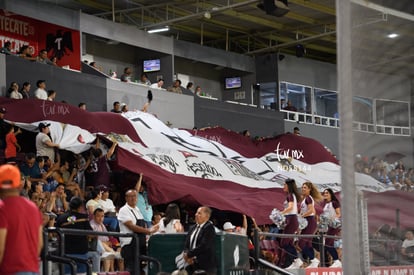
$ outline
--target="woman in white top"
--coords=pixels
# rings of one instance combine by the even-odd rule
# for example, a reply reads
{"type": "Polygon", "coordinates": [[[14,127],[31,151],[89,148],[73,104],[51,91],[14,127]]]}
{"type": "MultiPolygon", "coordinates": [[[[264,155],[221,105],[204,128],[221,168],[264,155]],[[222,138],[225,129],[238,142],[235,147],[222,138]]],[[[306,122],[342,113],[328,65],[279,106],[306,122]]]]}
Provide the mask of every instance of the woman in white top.
{"type": "MultiPolygon", "coordinates": [[[[287,179],[283,187],[283,191],[287,194],[286,200],[284,202],[284,210],[280,212],[285,216],[286,225],[283,231],[284,234],[295,234],[298,229],[298,221],[297,217],[298,211],[297,206],[297,202],[300,198],[299,190],[298,192],[297,188],[296,183],[294,179],[287,179]]],[[[286,238],[282,237],[280,243],[281,247],[285,250],[287,254],[286,259],[286,263],[294,262],[287,268],[290,269],[295,268],[299,268],[303,263],[301,259],[298,256],[296,249],[294,245],[294,241],[293,237],[288,237],[286,238]]]]}
{"type": "Polygon", "coordinates": [[[180,213],[178,205],[172,203],[167,206],[165,213],[165,217],[164,217],[160,220],[158,232],[163,233],[177,233],[184,232],[184,229],[180,221],[180,213]]]}
{"type": "MultiPolygon", "coordinates": [[[[307,220],[307,226],[301,230],[301,234],[306,235],[311,235],[315,233],[317,228],[317,223],[315,217],[316,213],[314,205],[315,201],[319,202],[322,201],[322,197],[320,193],[314,185],[310,182],[305,182],[302,186],[302,193],[303,199],[300,205],[300,215],[307,220]]],[[[305,259],[309,259],[311,262],[308,268],[313,268],[318,267],[319,261],[314,254],[314,250],[312,246],[312,238],[300,238],[298,244],[302,251],[302,254],[305,259]]]]}
{"type": "Polygon", "coordinates": [[[102,209],[102,207],[100,203],[102,192],[98,190],[93,190],[91,191],[90,192],[90,196],[89,196],[91,199],[87,201],[86,206],[90,221],[93,217],[93,214],[96,209],[98,208],[102,209]]]}

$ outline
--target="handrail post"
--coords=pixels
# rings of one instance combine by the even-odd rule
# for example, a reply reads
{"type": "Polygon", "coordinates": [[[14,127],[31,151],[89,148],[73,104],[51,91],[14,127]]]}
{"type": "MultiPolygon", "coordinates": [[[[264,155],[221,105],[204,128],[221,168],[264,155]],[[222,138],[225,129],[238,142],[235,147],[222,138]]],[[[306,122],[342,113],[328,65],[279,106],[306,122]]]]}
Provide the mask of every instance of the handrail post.
{"type": "Polygon", "coordinates": [[[42,267],[43,275],[49,275],[48,263],[47,259],[48,251],[49,240],[48,239],[48,232],[45,228],[42,233],[43,235],[43,246],[42,259],[43,257],[42,263],[42,267]]]}
{"type": "Polygon", "coordinates": [[[256,264],[255,268],[257,268],[258,261],[260,257],[260,248],[259,233],[258,229],[255,228],[254,231],[254,240],[253,238],[254,244],[254,254],[255,266],[256,264]]]}
{"type": "Polygon", "coordinates": [[[134,265],[134,269],[133,271],[134,275],[140,275],[141,271],[140,251],[140,249],[139,238],[134,236],[131,242],[135,242],[135,249],[133,253],[134,258],[134,262],[133,267],[134,265]]]}
{"type": "Polygon", "coordinates": [[[325,238],[323,232],[319,232],[319,243],[320,259],[321,267],[325,267],[325,238]]]}

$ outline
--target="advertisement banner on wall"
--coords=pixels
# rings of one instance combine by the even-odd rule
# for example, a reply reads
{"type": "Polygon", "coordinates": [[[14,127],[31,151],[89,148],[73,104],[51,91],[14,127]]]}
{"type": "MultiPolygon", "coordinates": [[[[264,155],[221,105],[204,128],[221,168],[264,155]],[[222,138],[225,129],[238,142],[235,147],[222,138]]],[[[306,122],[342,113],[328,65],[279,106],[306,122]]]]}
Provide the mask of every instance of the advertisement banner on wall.
{"type": "Polygon", "coordinates": [[[4,10],[0,9],[0,46],[3,47],[5,42],[11,42],[11,52],[18,53],[20,48],[25,45],[29,45],[31,56],[37,56],[40,50],[47,49],[49,59],[56,57],[58,66],[69,66],[71,69],[80,70],[80,32],[75,30],[23,16],[4,10]]]}
{"type": "MultiPolygon", "coordinates": [[[[389,266],[387,267],[371,267],[371,270],[369,275],[414,275],[414,267],[412,266],[389,266]]],[[[314,268],[310,269],[305,269],[306,273],[306,275],[342,275],[342,268],[314,268]]]]}

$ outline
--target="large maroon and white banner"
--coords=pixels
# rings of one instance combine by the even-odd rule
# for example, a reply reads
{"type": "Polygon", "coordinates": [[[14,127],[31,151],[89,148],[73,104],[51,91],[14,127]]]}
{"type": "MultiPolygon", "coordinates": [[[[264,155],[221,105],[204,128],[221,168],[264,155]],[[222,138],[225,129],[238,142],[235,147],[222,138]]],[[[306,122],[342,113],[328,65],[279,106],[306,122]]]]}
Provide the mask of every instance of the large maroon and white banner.
{"type": "Polygon", "coordinates": [[[48,57],[51,58],[57,56],[57,65],[62,66],[68,65],[73,69],[80,70],[80,33],[79,31],[37,20],[29,17],[23,16],[4,10],[0,9],[0,47],[3,47],[5,42],[11,42],[13,53],[17,53],[22,45],[27,45],[32,48],[32,56],[37,56],[40,50],[45,49],[48,51],[48,57]]]}
{"type": "MultiPolygon", "coordinates": [[[[116,152],[118,165],[125,169],[138,173],[143,173],[148,186],[150,200],[152,204],[167,203],[174,200],[185,200],[211,206],[223,210],[228,210],[244,213],[255,218],[261,224],[270,222],[269,214],[274,207],[281,209],[285,196],[282,188],[285,178],[295,178],[299,187],[306,181],[311,181],[321,190],[329,187],[336,191],[341,191],[340,167],[334,157],[318,142],[309,138],[286,134],[262,142],[253,142],[233,132],[220,128],[205,129],[211,139],[199,132],[195,135],[187,130],[169,128],[151,114],[139,112],[130,112],[123,115],[105,112],[91,113],[67,104],[32,99],[26,100],[16,100],[0,98],[0,107],[7,108],[6,119],[28,130],[35,130],[39,122],[51,122],[52,139],[60,144],[60,148],[78,152],[88,149],[97,134],[103,135],[110,140],[119,142],[116,152]]],[[[368,191],[372,202],[379,203],[372,194],[395,189],[381,183],[366,175],[355,173],[355,182],[360,190],[368,191]]],[[[376,216],[379,220],[386,209],[376,207],[376,216]]],[[[390,204],[387,210],[393,211],[393,203],[388,199],[382,202],[390,204]]],[[[408,201],[413,196],[408,194],[408,201]]],[[[403,209],[402,214],[407,214],[403,209]]]]}

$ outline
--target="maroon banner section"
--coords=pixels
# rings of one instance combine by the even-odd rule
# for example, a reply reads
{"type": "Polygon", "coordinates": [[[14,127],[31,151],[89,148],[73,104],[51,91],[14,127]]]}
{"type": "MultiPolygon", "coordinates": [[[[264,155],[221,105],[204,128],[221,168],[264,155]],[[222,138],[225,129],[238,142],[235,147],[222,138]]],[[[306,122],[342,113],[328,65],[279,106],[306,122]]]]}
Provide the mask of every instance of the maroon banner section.
{"type": "Polygon", "coordinates": [[[31,18],[12,13],[8,11],[0,9],[0,46],[3,47],[5,42],[10,41],[12,46],[12,52],[16,54],[23,45],[27,45],[30,47],[32,56],[37,56],[40,50],[45,49],[48,51],[48,57],[50,58],[56,57],[58,66],[69,66],[71,69],[80,70],[80,62],[81,58],[80,47],[80,33],[79,31],[48,23],[31,18]]]}
{"type": "Polygon", "coordinates": [[[218,142],[238,152],[242,155],[249,158],[260,157],[270,152],[274,152],[279,155],[293,158],[309,164],[314,164],[322,162],[331,162],[339,165],[337,158],[327,151],[321,143],[313,139],[288,133],[258,141],[253,141],[251,138],[243,136],[237,133],[221,127],[215,127],[213,128],[206,128],[202,130],[189,131],[194,135],[218,142]],[[282,143],[284,147],[280,147],[282,143]]]}

